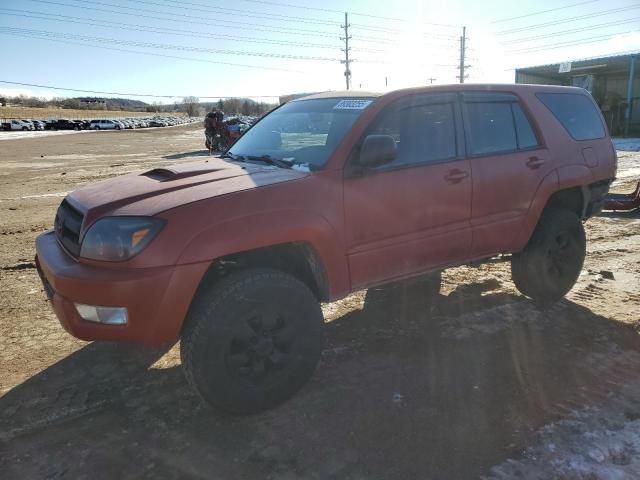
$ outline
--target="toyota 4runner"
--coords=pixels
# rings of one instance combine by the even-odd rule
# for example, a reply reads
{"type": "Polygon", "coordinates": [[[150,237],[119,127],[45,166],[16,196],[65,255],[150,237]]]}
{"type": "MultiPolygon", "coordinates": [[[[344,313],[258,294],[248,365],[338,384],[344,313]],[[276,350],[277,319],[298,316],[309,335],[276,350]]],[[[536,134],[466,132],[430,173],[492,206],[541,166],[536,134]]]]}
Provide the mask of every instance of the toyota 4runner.
{"type": "Polygon", "coordinates": [[[284,104],[256,123],[222,156],[151,170],[97,183],[69,194],[58,208],[54,229],[38,236],[36,262],[46,291],[65,330],[84,340],[126,341],[157,345],[181,340],[181,357],[188,380],[207,402],[228,412],[251,413],[275,406],[292,396],[312,376],[323,346],[323,319],[320,303],[333,301],[360,289],[411,277],[427,278],[425,296],[439,290],[442,269],[510,253],[514,285],[531,300],[542,303],[559,300],[572,288],[583,266],[585,243],[584,221],[597,212],[616,172],[616,154],[596,104],[586,90],[564,87],[513,85],[454,85],[401,90],[382,95],[353,92],[314,95],[284,104]]]}

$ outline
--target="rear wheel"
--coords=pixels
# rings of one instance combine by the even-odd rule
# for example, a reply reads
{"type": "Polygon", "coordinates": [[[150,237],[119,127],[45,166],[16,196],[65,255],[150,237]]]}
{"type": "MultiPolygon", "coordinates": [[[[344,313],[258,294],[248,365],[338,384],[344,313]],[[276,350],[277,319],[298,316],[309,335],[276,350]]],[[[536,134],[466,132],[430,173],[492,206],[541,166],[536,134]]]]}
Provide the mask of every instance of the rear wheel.
{"type": "Polygon", "coordinates": [[[313,373],[319,360],[323,343],[323,318],[319,303],[306,285],[290,275],[269,269],[238,272],[203,290],[195,301],[184,328],[181,343],[181,358],[186,377],[203,399],[215,407],[234,414],[251,414],[276,406],[293,396],[308,380],[313,373]]]}
{"type": "Polygon", "coordinates": [[[576,214],[567,210],[551,209],[543,214],[529,242],[523,251],[513,255],[511,264],[512,276],[515,284],[519,291],[539,303],[550,303],[559,300],[569,292],[577,280],[582,269],[586,252],[586,238],[582,222],[576,214]]]}

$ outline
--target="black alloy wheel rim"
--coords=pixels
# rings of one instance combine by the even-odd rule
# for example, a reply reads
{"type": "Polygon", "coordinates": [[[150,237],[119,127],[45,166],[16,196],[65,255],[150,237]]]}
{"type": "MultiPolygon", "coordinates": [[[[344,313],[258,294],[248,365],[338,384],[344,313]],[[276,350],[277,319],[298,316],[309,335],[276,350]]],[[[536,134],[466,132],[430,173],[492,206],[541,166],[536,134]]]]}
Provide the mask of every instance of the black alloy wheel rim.
{"type": "Polygon", "coordinates": [[[262,385],[282,373],[290,363],[290,357],[294,340],[292,328],[292,321],[285,315],[279,312],[271,313],[257,313],[237,322],[234,326],[231,339],[226,357],[227,364],[232,374],[240,379],[253,385],[262,385]]]}
{"type": "Polygon", "coordinates": [[[567,231],[558,234],[554,237],[552,243],[547,252],[547,270],[552,277],[556,278],[560,278],[564,275],[568,261],[572,258],[571,251],[572,242],[571,241],[570,233],[567,231]]]}

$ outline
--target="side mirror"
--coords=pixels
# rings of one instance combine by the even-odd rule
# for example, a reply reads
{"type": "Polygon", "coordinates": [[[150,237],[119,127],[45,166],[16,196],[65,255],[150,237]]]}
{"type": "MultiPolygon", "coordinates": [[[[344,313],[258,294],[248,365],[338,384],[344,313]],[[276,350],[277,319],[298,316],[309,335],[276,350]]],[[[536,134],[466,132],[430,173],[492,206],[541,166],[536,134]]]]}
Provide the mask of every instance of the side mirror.
{"type": "Polygon", "coordinates": [[[363,168],[373,168],[390,163],[396,158],[397,150],[395,139],[391,136],[387,135],[368,135],[365,139],[360,150],[359,161],[359,166],[363,168]]]}

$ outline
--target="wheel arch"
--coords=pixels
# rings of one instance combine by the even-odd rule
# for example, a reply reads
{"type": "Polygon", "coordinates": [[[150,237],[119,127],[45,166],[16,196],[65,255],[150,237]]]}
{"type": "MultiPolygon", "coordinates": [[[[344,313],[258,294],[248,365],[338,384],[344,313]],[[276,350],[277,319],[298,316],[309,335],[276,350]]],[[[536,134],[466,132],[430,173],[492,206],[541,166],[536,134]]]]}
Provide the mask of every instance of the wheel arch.
{"type": "Polygon", "coordinates": [[[291,275],[306,285],[320,302],[328,301],[330,297],[329,281],[326,270],[321,257],[314,247],[307,242],[301,241],[282,243],[233,253],[214,259],[201,280],[196,293],[196,297],[203,290],[208,288],[213,284],[232,273],[251,269],[268,268],[280,271],[291,275]]]}

